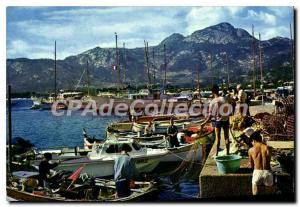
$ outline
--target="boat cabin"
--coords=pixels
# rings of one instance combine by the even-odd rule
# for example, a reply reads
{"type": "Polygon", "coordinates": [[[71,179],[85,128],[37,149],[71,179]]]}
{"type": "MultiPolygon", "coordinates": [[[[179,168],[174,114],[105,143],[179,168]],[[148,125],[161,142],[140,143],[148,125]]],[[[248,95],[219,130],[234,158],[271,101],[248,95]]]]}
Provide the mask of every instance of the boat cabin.
{"type": "Polygon", "coordinates": [[[98,159],[102,157],[111,156],[118,154],[120,154],[120,149],[122,145],[125,145],[129,154],[133,154],[140,153],[142,148],[142,146],[138,144],[135,140],[128,138],[118,138],[114,139],[107,140],[101,145],[94,145],[91,152],[88,155],[90,159],[98,159]]]}

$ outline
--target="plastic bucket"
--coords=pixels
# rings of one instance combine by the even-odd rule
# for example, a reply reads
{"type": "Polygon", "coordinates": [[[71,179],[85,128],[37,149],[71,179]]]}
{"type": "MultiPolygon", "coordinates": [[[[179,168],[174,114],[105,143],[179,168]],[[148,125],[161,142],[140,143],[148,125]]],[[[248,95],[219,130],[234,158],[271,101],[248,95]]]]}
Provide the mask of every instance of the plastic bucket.
{"type": "Polygon", "coordinates": [[[239,170],[240,166],[241,156],[237,155],[226,155],[224,156],[219,156],[215,157],[215,160],[217,165],[218,171],[220,174],[233,173],[237,172],[239,170]]]}

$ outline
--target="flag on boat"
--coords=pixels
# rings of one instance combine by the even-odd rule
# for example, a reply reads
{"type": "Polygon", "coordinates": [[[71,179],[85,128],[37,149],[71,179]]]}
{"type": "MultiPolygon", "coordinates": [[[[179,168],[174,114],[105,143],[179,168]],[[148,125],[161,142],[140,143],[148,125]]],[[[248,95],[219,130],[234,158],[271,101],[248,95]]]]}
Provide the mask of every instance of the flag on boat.
{"type": "Polygon", "coordinates": [[[83,170],[83,166],[82,166],[76,170],[72,175],[67,178],[70,180],[72,180],[72,183],[76,181],[80,175],[81,171],[83,170]]]}

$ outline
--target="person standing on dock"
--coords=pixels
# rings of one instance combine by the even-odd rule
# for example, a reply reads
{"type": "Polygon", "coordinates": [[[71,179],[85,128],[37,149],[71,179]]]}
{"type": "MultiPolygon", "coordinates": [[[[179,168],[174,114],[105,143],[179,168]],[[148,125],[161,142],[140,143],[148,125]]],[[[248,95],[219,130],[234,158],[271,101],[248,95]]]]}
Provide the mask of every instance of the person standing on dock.
{"type": "Polygon", "coordinates": [[[271,171],[270,163],[271,157],[271,148],[269,148],[266,144],[262,143],[262,138],[259,131],[255,131],[250,137],[253,147],[249,149],[249,153],[248,151],[249,157],[250,167],[255,170],[253,171],[252,184],[252,191],[253,195],[256,195],[262,193],[262,192],[267,193],[272,193],[273,179],[273,175],[271,171]]]}
{"type": "Polygon", "coordinates": [[[114,162],[114,178],[116,185],[117,196],[120,198],[121,197],[125,197],[130,196],[131,192],[130,191],[130,183],[131,183],[136,170],[135,164],[128,153],[128,148],[127,146],[123,144],[120,148],[121,155],[116,158],[114,162]]]}
{"type": "Polygon", "coordinates": [[[241,84],[238,84],[236,88],[238,93],[237,96],[237,112],[242,115],[243,109],[244,109],[243,106],[244,108],[243,104],[245,104],[247,99],[247,95],[245,91],[242,88],[241,84]]]}
{"type": "Polygon", "coordinates": [[[169,143],[171,148],[175,147],[179,147],[179,143],[177,137],[178,130],[176,126],[174,125],[174,121],[172,118],[170,121],[170,125],[167,129],[167,134],[169,138],[169,143]]]}
{"type": "Polygon", "coordinates": [[[216,156],[218,156],[218,152],[220,147],[221,135],[221,129],[223,129],[226,148],[226,154],[229,155],[230,146],[229,137],[229,116],[225,114],[229,111],[229,107],[225,105],[225,106],[222,111],[224,114],[221,114],[220,107],[221,109],[222,104],[226,104],[226,101],[223,96],[219,96],[219,88],[217,85],[213,85],[212,89],[211,90],[214,98],[213,99],[210,103],[208,112],[209,112],[207,117],[203,123],[201,125],[201,129],[207,122],[212,121],[214,124],[216,143],[217,148],[216,151],[216,156]]]}
{"type": "Polygon", "coordinates": [[[52,158],[52,154],[50,153],[46,153],[42,156],[44,156],[43,160],[40,162],[39,167],[39,186],[41,187],[45,187],[48,179],[50,176],[50,169],[52,169],[56,167],[61,162],[59,161],[56,163],[50,164],[49,162],[52,158]]]}

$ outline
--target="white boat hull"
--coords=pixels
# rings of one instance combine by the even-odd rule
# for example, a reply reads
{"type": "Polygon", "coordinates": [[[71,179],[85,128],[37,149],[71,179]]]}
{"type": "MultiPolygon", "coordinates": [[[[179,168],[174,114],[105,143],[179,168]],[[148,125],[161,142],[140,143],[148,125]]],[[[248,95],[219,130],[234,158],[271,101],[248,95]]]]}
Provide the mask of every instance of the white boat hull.
{"type": "MultiPolygon", "coordinates": [[[[113,176],[114,173],[113,168],[114,164],[114,160],[110,159],[111,160],[92,160],[86,157],[85,158],[75,159],[62,162],[59,166],[55,168],[58,169],[74,171],[79,168],[79,167],[84,166],[82,173],[86,173],[91,176],[100,177],[113,176]]],[[[138,173],[148,173],[153,171],[159,163],[162,156],[148,156],[150,157],[145,157],[133,158],[135,162],[138,173]]]]}
{"type": "Polygon", "coordinates": [[[175,148],[170,148],[168,149],[169,151],[167,155],[161,158],[160,162],[174,162],[187,161],[191,161],[198,162],[202,160],[202,146],[198,144],[196,149],[193,149],[192,151],[193,144],[188,144],[190,145],[187,145],[175,148]]]}

